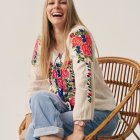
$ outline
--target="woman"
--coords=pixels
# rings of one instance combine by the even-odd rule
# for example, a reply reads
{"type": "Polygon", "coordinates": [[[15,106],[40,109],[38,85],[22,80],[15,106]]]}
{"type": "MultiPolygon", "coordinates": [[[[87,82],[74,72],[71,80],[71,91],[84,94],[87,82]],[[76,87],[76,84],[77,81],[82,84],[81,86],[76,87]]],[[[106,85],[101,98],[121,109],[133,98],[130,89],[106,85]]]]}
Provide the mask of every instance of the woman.
{"type": "MultiPolygon", "coordinates": [[[[83,24],[79,18],[77,14],[72,0],[46,0],[44,8],[43,19],[43,25],[42,36],[37,39],[32,59],[32,68],[30,85],[27,103],[26,126],[28,128],[26,138],[26,140],[60,140],[64,139],[71,140],[83,140],[85,135],[87,135],[93,131],[111,112],[115,107],[115,102],[112,94],[110,90],[106,85],[103,78],[102,73],[100,69],[97,61],[95,57],[95,44],[93,39],[89,31],[83,24]]],[[[118,120],[117,116],[98,134],[101,135],[111,135],[116,127],[118,120]]]]}

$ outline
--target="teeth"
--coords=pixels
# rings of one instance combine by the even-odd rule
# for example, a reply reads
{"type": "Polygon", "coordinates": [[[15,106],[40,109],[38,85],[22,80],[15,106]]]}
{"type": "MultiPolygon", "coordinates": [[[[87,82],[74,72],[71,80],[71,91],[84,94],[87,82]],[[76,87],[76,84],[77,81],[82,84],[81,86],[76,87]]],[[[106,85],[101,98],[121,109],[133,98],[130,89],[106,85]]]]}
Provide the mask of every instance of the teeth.
{"type": "Polygon", "coordinates": [[[52,13],[53,16],[62,16],[64,14],[60,13],[52,13]]]}

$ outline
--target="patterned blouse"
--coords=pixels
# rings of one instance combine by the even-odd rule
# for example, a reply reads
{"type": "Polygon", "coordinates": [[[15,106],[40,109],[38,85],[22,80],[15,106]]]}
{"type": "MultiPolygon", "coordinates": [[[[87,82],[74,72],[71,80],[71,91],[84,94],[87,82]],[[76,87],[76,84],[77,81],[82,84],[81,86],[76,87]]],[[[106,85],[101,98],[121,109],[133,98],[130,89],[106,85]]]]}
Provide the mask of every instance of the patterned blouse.
{"type": "MultiPolygon", "coordinates": [[[[63,65],[65,57],[65,52],[62,54],[58,54],[55,50],[53,53],[49,71],[49,79],[40,79],[40,73],[39,69],[40,65],[39,61],[41,44],[39,38],[37,39],[32,58],[32,73],[30,85],[29,95],[28,100],[33,93],[34,92],[38,90],[48,90],[56,94],[68,105],[69,109],[69,110],[73,110],[73,114],[74,120],[92,120],[93,118],[96,101],[95,99],[100,100],[98,96],[98,94],[103,101],[104,92],[102,91],[107,92],[105,100],[102,102],[105,102],[104,109],[106,109],[111,110],[115,108],[115,102],[114,102],[112,94],[108,87],[105,85],[104,80],[102,76],[101,70],[97,70],[94,68],[96,64],[98,69],[98,65],[95,58],[94,52],[94,48],[95,46],[94,41],[90,33],[85,27],[81,26],[75,26],[71,31],[68,36],[67,39],[66,44],[70,54],[70,61],[65,62],[65,66],[63,65]],[[99,83],[101,87],[101,91],[97,89],[97,96],[95,97],[95,90],[96,83],[99,83]],[[100,77],[98,80],[98,76],[100,77]],[[97,82],[94,81],[97,80],[97,82]]],[[[103,108],[97,103],[97,109],[103,108]]],[[[30,112],[29,109],[28,112],[30,112]]]]}

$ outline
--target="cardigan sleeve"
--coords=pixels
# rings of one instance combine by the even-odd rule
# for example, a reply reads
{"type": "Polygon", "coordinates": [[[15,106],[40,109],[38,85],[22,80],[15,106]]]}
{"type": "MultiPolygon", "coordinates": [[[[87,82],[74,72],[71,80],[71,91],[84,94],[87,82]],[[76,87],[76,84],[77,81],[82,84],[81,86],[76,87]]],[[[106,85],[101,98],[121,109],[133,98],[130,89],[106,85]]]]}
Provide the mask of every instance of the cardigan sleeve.
{"type": "Polygon", "coordinates": [[[93,40],[90,33],[88,32],[86,28],[82,26],[83,27],[77,27],[72,30],[69,35],[67,41],[67,45],[70,52],[70,58],[71,58],[73,63],[73,67],[75,78],[75,85],[76,89],[75,98],[75,105],[73,111],[73,116],[74,120],[93,120],[94,112],[94,102],[95,98],[94,87],[94,50],[94,45],[93,40]]]}
{"type": "Polygon", "coordinates": [[[36,41],[32,56],[31,65],[31,69],[29,77],[28,86],[26,99],[26,103],[25,112],[26,114],[31,113],[31,110],[29,105],[30,97],[35,93],[42,90],[49,90],[49,80],[47,79],[42,79],[41,75],[40,66],[40,58],[41,44],[41,40],[39,36],[36,41]]]}

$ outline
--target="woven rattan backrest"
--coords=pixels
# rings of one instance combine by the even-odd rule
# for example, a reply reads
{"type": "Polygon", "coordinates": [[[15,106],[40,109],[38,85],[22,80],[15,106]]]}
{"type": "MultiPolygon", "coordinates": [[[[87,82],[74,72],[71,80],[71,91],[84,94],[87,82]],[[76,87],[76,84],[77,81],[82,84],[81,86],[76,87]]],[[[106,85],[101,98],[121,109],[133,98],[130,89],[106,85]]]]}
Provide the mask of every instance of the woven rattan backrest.
{"type": "Polygon", "coordinates": [[[134,129],[137,124],[139,120],[140,110],[140,90],[137,85],[135,87],[135,83],[139,83],[138,82],[140,79],[140,74],[139,76],[140,69],[140,65],[136,62],[129,59],[120,58],[116,57],[103,57],[105,58],[100,58],[98,59],[101,67],[103,71],[104,78],[108,86],[109,86],[113,93],[116,103],[118,106],[127,94],[134,90],[130,96],[129,100],[126,103],[122,108],[120,111],[122,121],[120,122],[119,123],[114,135],[121,135],[125,133],[128,135],[130,129],[134,129]]]}

